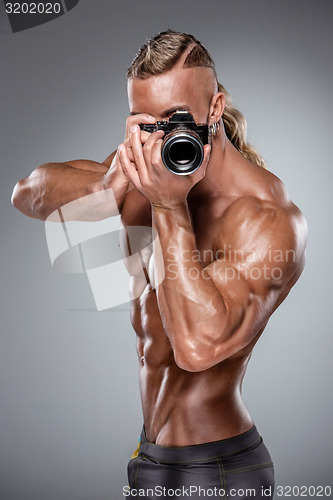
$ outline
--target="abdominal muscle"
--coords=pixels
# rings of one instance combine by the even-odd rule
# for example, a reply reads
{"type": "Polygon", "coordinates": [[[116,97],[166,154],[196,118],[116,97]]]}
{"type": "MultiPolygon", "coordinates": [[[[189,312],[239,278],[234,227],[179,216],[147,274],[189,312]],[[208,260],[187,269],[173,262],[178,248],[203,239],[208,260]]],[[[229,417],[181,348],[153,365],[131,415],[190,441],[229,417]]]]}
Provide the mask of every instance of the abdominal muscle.
{"type": "Polygon", "coordinates": [[[213,367],[202,372],[190,372],[183,370],[176,365],[171,345],[164,331],[160,315],[155,291],[148,285],[141,297],[132,301],[132,324],[137,334],[137,351],[139,359],[139,377],[145,429],[147,440],[158,445],[175,447],[199,444],[228,438],[245,432],[253,426],[253,421],[242,399],[241,392],[241,385],[253,346],[257,339],[243,350],[213,367]]]}

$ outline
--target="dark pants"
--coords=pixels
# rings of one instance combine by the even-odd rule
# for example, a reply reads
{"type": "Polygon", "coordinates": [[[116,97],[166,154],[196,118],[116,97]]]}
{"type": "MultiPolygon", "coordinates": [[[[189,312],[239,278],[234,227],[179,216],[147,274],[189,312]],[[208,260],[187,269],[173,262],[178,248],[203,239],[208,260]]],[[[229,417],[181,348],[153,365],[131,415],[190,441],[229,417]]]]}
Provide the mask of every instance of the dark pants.
{"type": "Polygon", "coordinates": [[[270,455],[255,425],[250,430],[235,437],[203,444],[184,447],[166,447],[153,444],[148,442],[145,435],[144,428],[141,434],[138,456],[131,459],[128,465],[128,473],[129,483],[128,498],[145,498],[151,500],[169,498],[175,498],[198,500],[205,498],[240,499],[272,499],[274,488],[274,469],[270,455]]]}

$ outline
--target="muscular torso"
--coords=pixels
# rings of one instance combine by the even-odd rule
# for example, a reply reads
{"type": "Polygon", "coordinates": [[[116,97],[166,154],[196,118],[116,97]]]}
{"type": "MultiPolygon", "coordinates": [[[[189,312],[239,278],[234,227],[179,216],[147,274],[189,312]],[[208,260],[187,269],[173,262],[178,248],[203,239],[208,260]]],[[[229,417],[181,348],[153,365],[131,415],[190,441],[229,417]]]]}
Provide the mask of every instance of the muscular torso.
{"type": "MultiPolygon", "coordinates": [[[[227,194],[214,185],[205,193],[195,188],[190,191],[187,201],[196,244],[203,268],[210,265],[217,257],[216,250],[225,244],[226,248],[234,245],[235,238],[245,253],[267,248],[288,249],[290,244],[295,250],[295,260],[285,265],[283,282],[267,282],[266,278],[259,282],[255,279],[248,283],[250,296],[257,294],[261,309],[266,311],[261,320],[257,321],[248,343],[210,368],[200,371],[185,371],[176,364],[171,344],[163,325],[156,292],[156,277],[153,273],[157,250],[152,244],[152,216],[151,205],[147,198],[134,188],[128,191],[122,207],[122,221],[124,228],[121,245],[124,256],[137,254],[136,262],[129,263],[128,267],[131,277],[131,321],[137,336],[137,351],[139,362],[139,377],[145,429],[148,441],[164,446],[185,446],[225,439],[247,431],[254,423],[242,399],[242,382],[253,348],[263,331],[271,314],[285,298],[301,274],[304,264],[304,252],[306,240],[306,224],[301,213],[289,199],[280,180],[269,172],[249,162],[237,152],[237,158],[230,171],[227,194]]],[[[275,266],[274,262],[267,262],[268,266],[275,266]]],[[[177,317],[172,323],[177,326],[177,317]]]]}
{"type": "MultiPolygon", "coordinates": [[[[152,273],[152,253],[149,249],[145,252],[140,252],[146,268],[144,280],[141,273],[131,272],[132,276],[131,290],[134,295],[131,305],[131,321],[137,336],[137,352],[139,360],[139,377],[145,429],[148,441],[165,446],[184,446],[224,439],[244,432],[252,427],[253,421],[241,397],[242,382],[253,347],[262,332],[260,330],[253,341],[243,349],[217,365],[205,371],[193,373],[180,369],[175,362],[172,349],[163,327],[155,289],[150,284],[155,282],[152,273]]],[[[139,249],[149,246],[152,222],[150,202],[136,190],[132,189],[126,196],[122,212],[122,222],[125,229],[122,247],[125,256],[139,249]],[[135,243],[131,245],[131,235],[133,227],[142,227],[135,232],[135,243]]],[[[189,198],[188,202],[198,249],[201,253],[203,266],[209,264],[214,253],[214,225],[233,200],[217,200],[197,203],[189,198]]]]}

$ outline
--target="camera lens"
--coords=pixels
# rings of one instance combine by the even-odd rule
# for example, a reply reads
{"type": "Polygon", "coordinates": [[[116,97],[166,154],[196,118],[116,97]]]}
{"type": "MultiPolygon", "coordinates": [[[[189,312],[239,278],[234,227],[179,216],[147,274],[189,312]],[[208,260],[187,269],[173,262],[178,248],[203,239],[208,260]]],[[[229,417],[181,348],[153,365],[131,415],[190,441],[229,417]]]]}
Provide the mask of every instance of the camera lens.
{"type": "Polygon", "coordinates": [[[178,164],[181,166],[187,166],[192,163],[196,159],[197,155],[196,149],[192,143],[187,140],[181,140],[172,143],[169,150],[169,155],[171,160],[174,164],[178,164]]]}
{"type": "Polygon", "coordinates": [[[180,175],[187,175],[193,172],[199,168],[203,160],[204,154],[202,141],[196,133],[189,129],[182,130],[176,129],[175,130],[166,135],[162,148],[162,159],[165,166],[174,173],[180,175]]]}

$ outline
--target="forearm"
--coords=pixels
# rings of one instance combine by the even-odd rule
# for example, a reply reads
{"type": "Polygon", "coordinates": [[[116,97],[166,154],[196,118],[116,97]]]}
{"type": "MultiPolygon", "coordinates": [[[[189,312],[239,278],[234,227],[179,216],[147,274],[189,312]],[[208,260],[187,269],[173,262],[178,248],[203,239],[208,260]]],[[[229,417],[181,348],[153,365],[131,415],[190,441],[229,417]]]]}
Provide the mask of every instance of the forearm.
{"type": "Polygon", "coordinates": [[[158,303],[166,333],[181,364],[185,358],[196,360],[200,364],[200,357],[206,357],[213,347],[217,338],[221,339],[221,335],[225,329],[228,315],[223,299],[209,275],[205,270],[198,258],[198,251],[189,213],[186,203],[177,209],[171,210],[157,207],[153,208],[153,226],[157,232],[162,255],[162,260],[165,276],[157,289],[158,303]]]}
{"type": "Polygon", "coordinates": [[[61,163],[44,165],[38,168],[27,178],[21,181],[15,186],[12,198],[13,205],[26,215],[37,219],[45,220],[58,209],[67,205],[65,217],[69,220],[96,220],[117,214],[121,207],[128,185],[124,180],[123,176],[119,176],[117,171],[109,171],[105,165],[100,164],[100,172],[95,163],[95,170],[76,168],[61,163]],[[110,196],[110,192],[106,189],[111,187],[114,197],[110,196]],[[99,193],[99,195],[90,197],[94,193],[99,193]],[[114,198],[116,199],[117,207],[115,207],[114,198]]]}

